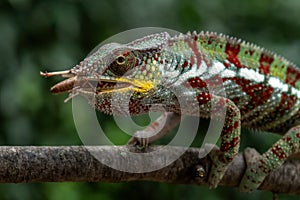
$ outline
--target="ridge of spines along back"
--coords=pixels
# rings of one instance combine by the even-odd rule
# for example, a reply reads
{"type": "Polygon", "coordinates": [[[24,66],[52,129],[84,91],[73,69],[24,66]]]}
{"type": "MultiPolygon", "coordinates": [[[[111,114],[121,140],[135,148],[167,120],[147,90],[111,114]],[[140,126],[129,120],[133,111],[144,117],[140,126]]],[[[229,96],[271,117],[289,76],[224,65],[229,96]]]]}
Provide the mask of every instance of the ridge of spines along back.
{"type": "MultiPolygon", "coordinates": [[[[257,52],[260,54],[264,54],[272,57],[279,60],[283,63],[290,66],[296,68],[300,73],[300,69],[292,62],[283,57],[277,53],[268,49],[262,47],[258,45],[248,41],[232,36],[220,33],[205,31],[207,32],[201,31],[198,35],[196,31],[193,31],[192,36],[196,36],[204,38],[212,38],[212,37],[218,40],[219,39],[220,41],[224,40],[224,42],[228,42],[229,44],[236,45],[240,45],[244,47],[248,47],[248,48],[257,52]]],[[[190,32],[186,33],[188,34],[189,33],[190,35],[190,32]]]]}
{"type": "Polygon", "coordinates": [[[199,34],[195,31],[191,32],[187,32],[186,35],[191,38],[195,39],[193,40],[214,38],[216,40],[220,42],[223,42],[225,46],[227,42],[228,43],[232,45],[240,45],[245,48],[249,48],[249,50],[252,50],[261,54],[268,55],[266,56],[272,57],[283,64],[296,70],[300,73],[300,68],[292,62],[288,60],[284,57],[268,49],[266,49],[260,46],[248,41],[235,37],[220,33],[213,32],[207,31],[206,32],[202,31],[199,34]]]}

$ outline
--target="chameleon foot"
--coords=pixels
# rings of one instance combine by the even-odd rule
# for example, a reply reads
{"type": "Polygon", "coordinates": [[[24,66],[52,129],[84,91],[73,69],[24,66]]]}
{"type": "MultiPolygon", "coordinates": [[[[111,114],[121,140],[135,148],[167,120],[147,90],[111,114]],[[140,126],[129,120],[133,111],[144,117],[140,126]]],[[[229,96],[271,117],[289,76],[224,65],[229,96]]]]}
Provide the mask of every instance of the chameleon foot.
{"type": "Polygon", "coordinates": [[[139,149],[143,149],[149,146],[150,142],[149,137],[146,136],[149,135],[149,131],[148,133],[146,129],[145,130],[137,131],[132,138],[128,141],[128,145],[133,145],[137,147],[139,149]]]}
{"type": "Polygon", "coordinates": [[[249,192],[258,188],[265,178],[271,171],[276,169],[281,166],[288,157],[292,155],[300,152],[300,126],[296,126],[292,128],[280,139],[267,151],[261,155],[253,149],[247,148],[245,151],[245,157],[247,164],[247,169],[243,178],[240,185],[240,190],[245,192],[249,192]]]}
{"type": "Polygon", "coordinates": [[[134,145],[138,147],[139,148],[144,148],[148,146],[149,146],[149,144],[154,142],[162,137],[179,124],[181,117],[180,115],[170,112],[164,112],[162,115],[151,124],[143,130],[137,131],[134,135],[128,142],[129,145],[134,145]]]}
{"type": "Polygon", "coordinates": [[[263,181],[265,177],[266,177],[270,170],[267,169],[268,160],[256,151],[255,149],[251,148],[246,148],[244,154],[246,161],[247,164],[247,168],[245,173],[240,184],[239,189],[242,192],[250,192],[258,188],[263,181]]]}
{"type": "Polygon", "coordinates": [[[210,171],[208,181],[209,187],[212,189],[217,187],[219,183],[222,179],[229,165],[228,163],[221,163],[219,159],[223,156],[223,154],[219,149],[219,148],[215,146],[211,151],[209,154],[210,159],[211,157],[212,163],[211,169],[210,171]]]}

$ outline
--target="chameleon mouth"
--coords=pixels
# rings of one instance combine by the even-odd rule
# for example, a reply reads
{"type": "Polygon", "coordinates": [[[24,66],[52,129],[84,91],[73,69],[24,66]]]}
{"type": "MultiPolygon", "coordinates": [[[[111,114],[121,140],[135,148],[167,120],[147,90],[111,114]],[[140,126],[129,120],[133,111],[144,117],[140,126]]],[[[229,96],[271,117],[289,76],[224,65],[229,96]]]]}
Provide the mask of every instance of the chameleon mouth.
{"type": "Polygon", "coordinates": [[[58,72],[53,72],[47,73],[40,72],[40,76],[49,77],[53,76],[60,75],[64,77],[68,77],[69,78],[60,82],[55,85],[50,89],[51,93],[56,94],[67,92],[74,93],[71,98],[76,95],[80,93],[91,94],[97,94],[113,92],[125,92],[130,90],[137,92],[143,92],[148,90],[153,87],[151,82],[149,81],[130,80],[122,77],[118,77],[113,79],[99,78],[93,78],[78,76],[73,74],[69,71],[62,71],[58,72]]]}
{"type": "Polygon", "coordinates": [[[128,83],[116,82],[118,81],[112,80],[97,80],[81,78],[83,80],[81,80],[76,76],[74,76],[58,83],[52,87],[50,88],[51,93],[56,94],[67,92],[71,92],[78,91],[86,93],[94,93],[98,94],[100,93],[112,91],[124,88],[128,88],[132,87],[132,85],[128,83]]]}

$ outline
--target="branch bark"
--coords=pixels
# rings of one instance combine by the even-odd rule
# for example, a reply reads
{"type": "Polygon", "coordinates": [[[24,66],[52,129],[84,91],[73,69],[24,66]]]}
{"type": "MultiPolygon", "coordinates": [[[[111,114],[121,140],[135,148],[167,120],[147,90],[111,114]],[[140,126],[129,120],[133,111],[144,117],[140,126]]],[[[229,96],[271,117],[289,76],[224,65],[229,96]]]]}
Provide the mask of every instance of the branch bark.
{"type": "MultiPolygon", "coordinates": [[[[131,173],[119,171],[106,166],[96,159],[93,155],[95,152],[102,159],[118,163],[120,159],[126,160],[128,150],[133,151],[137,151],[133,148],[122,146],[21,146],[2,146],[0,149],[0,182],[5,183],[46,182],[82,181],[91,182],[123,182],[139,180],[144,180],[174,183],[203,185],[207,185],[207,175],[210,169],[211,164],[211,160],[207,157],[199,159],[199,155],[202,155],[204,149],[189,148],[181,157],[171,164],[159,170],[145,173],[131,173]],[[196,171],[199,166],[203,167],[206,172],[203,178],[196,176],[196,171]]],[[[272,172],[265,180],[259,189],[266,190],[278,193],[300,194],[300,160],[288,160],[277,170],[272,172]]],[[[238,186],[246,167],[243,155],[239,154],[233,161],[220,184],[222,186],[234,187],[238,186]]],[[[171,156],[177,155],[183,149],[180,147],[167,146],[165,152],[161,158],[153,158],[153,165],[156,162],[163,162],[171,156]]],[[[154,151],[162,146],[153,146],[148,149],[154,151]]],[[[141,160],[135,160],[137,168],[139,163],[144,162],[141,160]]]]}

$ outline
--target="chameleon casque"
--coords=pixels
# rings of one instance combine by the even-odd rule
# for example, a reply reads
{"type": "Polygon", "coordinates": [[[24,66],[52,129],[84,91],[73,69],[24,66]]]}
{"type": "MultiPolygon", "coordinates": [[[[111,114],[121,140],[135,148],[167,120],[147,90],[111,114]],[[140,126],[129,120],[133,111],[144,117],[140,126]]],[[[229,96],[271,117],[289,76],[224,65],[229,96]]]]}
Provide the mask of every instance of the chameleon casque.
{"type": "Polygon", "coordinates": [[[245,151],[247,169],[240,185],[240,191],[251,191],[257,188],[271,171],[277,168],[292,154],[300,152],[300,70],[292,63],[282,57],[250,43],[220,34],[206,32],[182,34],[172,37],[167,32],[163,32],[146,36],[126,44],[110,43],[103,46],[70,70],[49,73],[41,71],[41,75],[46,77],[58,75],[69,78],[51,87],[51,93],[70,92],[68,100],[79,94],[87,98],[90,104],[98,110],[107,114],[127,114],[122,108],[126,103],[131,115],[147,113],[153,105],[160,105],[167,111],[155,122],[144,130],[144,136],[155,127],[154,123],[159,123],[161,118],[165,118],[171,125],[161,131],[158,135],[147,138],[137,134],[129,141],[130,145],[135,143],[145,146],[162,136],[171,128],[176,126],[181,115],[190,115],[202,117],[209,117],[212,111],[211,106],[212,102],[221,107],[226,107],[225,121],[221,135],[220,148],[216,151],[212,151],[209,155],[213,162],[208,181],[211,187],[216,187],[221,180],[227,168],[239,150],[241,127],[281,134],[282,138],[267,151],[261,155],[252,149],[245,151]],[[191,103],[188,107],[180,108],[177,98],[173,91],[178,88],[188,88],[179,92],[181,98],[186,98],[188,102],[190,94],[188,89],[193,89],[197,103],[191,103]],[[221,84],[211,80],[217,76],[221,78],[226,95],[210,94],[208,90],[208,84],[221,84]],[[131,97],[129,102],[120,101],[112,105],[113,97],[124,98],[129,95],[131,97]]]}

